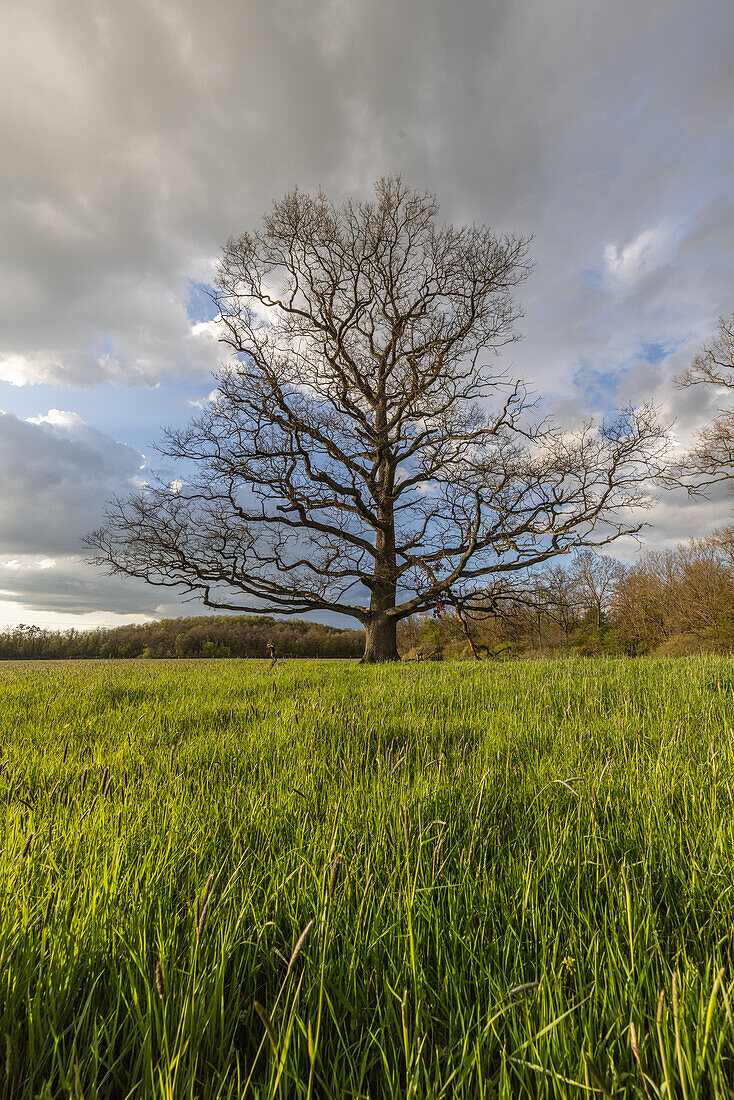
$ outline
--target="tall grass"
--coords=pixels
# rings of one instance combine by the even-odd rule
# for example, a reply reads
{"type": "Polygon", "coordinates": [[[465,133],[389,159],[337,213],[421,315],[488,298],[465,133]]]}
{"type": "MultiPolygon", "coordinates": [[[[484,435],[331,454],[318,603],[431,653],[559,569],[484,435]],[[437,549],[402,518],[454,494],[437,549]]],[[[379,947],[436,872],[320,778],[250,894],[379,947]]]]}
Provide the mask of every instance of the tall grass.
{"type": "Polygon", "coordinates": [[[310,663],[109,664],[0,667],[0,1094],[4,1097],[401,1097],[734,1096],[734,994],[730,958],[734,936],[734,664],[725,658],[379,667],[310,663]]]}

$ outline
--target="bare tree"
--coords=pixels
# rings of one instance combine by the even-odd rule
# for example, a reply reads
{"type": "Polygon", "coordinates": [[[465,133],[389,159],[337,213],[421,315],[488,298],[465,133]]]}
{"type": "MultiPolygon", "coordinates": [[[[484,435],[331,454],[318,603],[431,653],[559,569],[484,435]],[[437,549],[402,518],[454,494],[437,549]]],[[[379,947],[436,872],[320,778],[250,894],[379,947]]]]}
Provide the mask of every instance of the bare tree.
{"type": "MultiPolygon", "coordinates": [[[[734,479],[734,409],[721,409],[699,435],[690,454],[683,463],[679,472],[683,481],[690,490],[734,479]]],[[[717,334],[695,357],[689,367],[675,382],[682,388],[703,384],[712,385],[721,389],[734,390],[734,313],[730,319],[720,318],[717,334]]]]}
{"type": "Polygon", "coordinates": [[[518,308],[512,294],[529,272],[526,239],[495,235],[488,227],[440,225],[435,198],[408,189],[398,177],[379,181],[374,200],[333,206],[324,196],[294,192],[274,204],[259,230],[227,241],[215,280],[221,337],[231,356],[219,373],[216,400],[183,431],[167,430],[161,453],[184,464],[174,487],[160,482],[109,506],[105,526],[88,537],[96,562],[156,585],[181,587],[214,608],[286,614],[336,612],[355,618],[366,628],[366,662],[396,660],[396,623],[443,601],[464,616],[487,606],[508,587],[506,577],[581,545],[601,545],[640,525],[626,518],[626,510],[643,502],[651,473],[658,469],[665,441],[652,409],[627,410],[610,422],[569,432],[529,424],[527,391],[497,367],[497,351],[515,338],[518,308]]]}
{"type": "Polygon", "coordinates": [[[734,614],[734,591],[731,568],[727,553],[722,551],[721,537],[725,532],[714,532],[710,537],[699,539],[691,539],[687,546],[677,546],[677,553],[679,574],[676,597],[677,616],[681,631],[695,636],[714,638],[721,633],[725,623],[731,624],[734,614]]]}
{"type": "Polygon", "coordinates": [[[578,623],[578,604],[579,600],[578,581],[573,570],[559,562],[550,564],[535,579],[527,602],[532,604],[537,611],[541,611],[562,629],[564,641],[568,641],[571,632],[578,623]]]}
{"type": "Polygon", "coordinates": [[[614,595],[613,608],[614,621],[623,646],[631,653],[645,652],[666,641],[673,631],[674,607],[674,565],[670,552],[650,551],[621,578],[614,595]]]}
{"type": "Polygon", "coordinates": [[[722,528],[703,538],[693,539],[666,551],[649,551],[621,575],[615,587],[612,598],[613,619],[620,640],[632,652],[643,652],[665,643],[704,641],[716,645],[730,645],[734,626],[734,558],[731,528],[722,528]]]}
{"type": "Polygon", "coordinates": [[[591,550],[584,550],[577,555],[573,567],[576,595],[585,612],[593,617],[594,626],[600,630],[605,612],[609,611],[615,593],[620,582],[626,571],[624,565],[617,560],[598,554],[591,550]]]}

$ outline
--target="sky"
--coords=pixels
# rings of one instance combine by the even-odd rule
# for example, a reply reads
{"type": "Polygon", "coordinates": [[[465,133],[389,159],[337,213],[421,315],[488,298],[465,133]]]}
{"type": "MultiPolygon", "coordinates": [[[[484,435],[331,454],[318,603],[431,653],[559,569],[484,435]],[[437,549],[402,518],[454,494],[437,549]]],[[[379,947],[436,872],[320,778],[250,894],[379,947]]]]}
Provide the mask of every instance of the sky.
{"type": "MultiPolygon", "coordinates": [[[[0,626],[30,623],[68,628],[193,613],[198,608],[138,582],[110,579],[82,560],[81,536],[100,524],[105,500],[142,484],[163,425],[183,425],[209,393],[222,352],[213,335],[206,291],[224,240],[256,225],[273,200],[293,188],[323,189],[335,200],[368,196],[374,179],[398,171],[416,189],[436,192],[445,221],[488,223],[497,233],[531,234],[534,272],[521,291],[523,340],[506,350],[505,366],[529,382],[564,426],[631,402],[656,401],[682,447],[726,400],[712,388],[679,391],[671,383],[734,305],[734,4],[728,0],[354,0],[209,0],[4,0],[0,11],[0,626]]],[[[643,547],[664,547],[732,521],[732,500],[725,486],[705,501],[667,492],[648,515],[643,547]]],[[[618,549],[630,561],[640,549],[630,541],[618,549]]]]}

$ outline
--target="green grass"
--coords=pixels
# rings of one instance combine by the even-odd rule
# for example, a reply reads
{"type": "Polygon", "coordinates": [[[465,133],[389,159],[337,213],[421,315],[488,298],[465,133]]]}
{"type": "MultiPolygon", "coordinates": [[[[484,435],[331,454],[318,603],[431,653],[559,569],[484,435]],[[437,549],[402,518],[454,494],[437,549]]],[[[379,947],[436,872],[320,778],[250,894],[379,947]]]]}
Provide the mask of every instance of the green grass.
{"type": "Polygon", "coordinates": [[[219,662],[1,666],[0,671],[0,1095],[4,1097],[409,1097],[734,1096],[734,987],[730,970],[734,929],[734,662],[712,658],[365,667],[344,664],[219,662]],[[294,947],[309,924],[311,931],[289,970],[294,947]]]}

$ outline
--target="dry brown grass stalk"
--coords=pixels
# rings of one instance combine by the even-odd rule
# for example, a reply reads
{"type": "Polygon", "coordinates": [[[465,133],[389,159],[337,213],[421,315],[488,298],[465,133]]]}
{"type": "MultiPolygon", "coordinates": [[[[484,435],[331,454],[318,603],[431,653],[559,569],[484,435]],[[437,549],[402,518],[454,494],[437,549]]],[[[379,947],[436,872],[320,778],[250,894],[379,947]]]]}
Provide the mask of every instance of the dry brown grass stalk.
{"type": "Polygon", "coordinates": [[[410,850],[410,846],[407,813],[404,807],[400,806],[400,817],[402,822],[406,848],[406,852],[410,850]]]}
{"type": "Polygon", "coordinates": [[[636,1061],[641,1075],[643,1087],[646,1095],[649,1095],[648,1087],[644,1072],[642,1068],[640,1048],[634,1022],[630,1021],[630,1044],[633,1055],[636,1061]]]}

